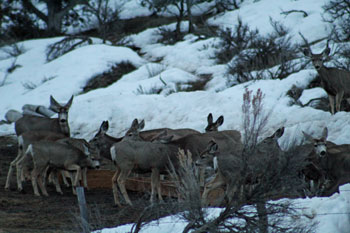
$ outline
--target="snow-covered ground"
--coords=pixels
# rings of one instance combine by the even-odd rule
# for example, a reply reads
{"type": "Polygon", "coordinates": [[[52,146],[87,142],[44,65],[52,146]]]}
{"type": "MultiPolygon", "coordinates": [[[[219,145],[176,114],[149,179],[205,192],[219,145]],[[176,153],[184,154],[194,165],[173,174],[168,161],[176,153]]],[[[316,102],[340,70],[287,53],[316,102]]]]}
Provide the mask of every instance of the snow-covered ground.
{"type": "MultiPolygon", "coordinates": [[[[216,117],[224,114],[225,120],[221,129],[234,129],[242,131],[242,98],[245,88],[255,91],[260,88],[265,95],[264,102],[265,109],[273,111],[264,136],[269,135],[282,125],[286,127],[285,133],[279,142],[286,149],[292,140],[302,141],[302,130],[316,136],[320,136],[324,126],[329,128],[329,140],[339,144],[350,143],[350,113],[340,112],[333,116],[329,113],[309,107],[290,105],[291,99],[285,94],[293,86],[306,87],[312,80],[316,72],[313,68],[294,74],[283,80],[260,80],[230,87],[226,86],[225,66],[217,65],[213,59],[217,39],[197,40],[196,36],[188,35],[184,41],[168,46],[157,43],[156,27],[128,37],[129,42],[138,46],[145,55],[141,57],[131,49],[101,44],[101,40],[95,39],[93,44],[78,48],[50,62],[46,62],[45,51],[47,46],[61,39],[57,38],[24,41],[19,43],[25,52],[15,62],[21,66],[7,76],[6,71],[12,63],[14,58],[6,58],[6,53],[0,49],[0,85],[6,79],[4,85],[0,87],[0,115],[4,115],[10,109],[20,110],[23,105],[29,103],[49,106],[49,98],[51,94],[60,102],[66,102],[71,95],[75,95],[69,114],[69,119],[72,135],[91,139],[103,120],[110,121],[110,135],[121,136],[130,125],[134,118],[145,119],[145,129],[165,127],[176,128],[192,128],[204,132],[207,114],[211,112],[216,117]],[[108,87],[80,94],[86,82],[94,76],[108,70],[111,66],[126,60],[138,68],[108,87]],[[213,78],[207,85],[205,91],[185,92],[179,91],[186,83],[197,80],[199,74],[212,74],[213,78]],[[144,94],[155,88],[162,88],[161,94],[144,94]],[[162,58],[160,63],[154,63],[158,58],[162,58]]],[[[302,32],[310,41],[325,37],[329,31],[329,26],[322,21],[322,6],[327,0],[264,0],[258,1],[246,0],[240,9],[211,18],[208,22],[223,27],[234,27],[238,16],[252,28],[258,28],[261,33],[269,33],[272,29],[269,21],[269,17],[280,22],[291,29],[296,41],[301,40],[297,32],[302,32]],[[279,13],[294,9],[302,9],[308,12],[308,18],[296,13],[285,16],[279,13]]],[[[305,218],[305,221],[319,221],[317,233],[350,232],[350,185],[344,185],[340,193],[328,198],[317,198],[294,200],[304,208],[305,213],[314,215],[314,219],[305,218]]],[[[180,232],[185,224],[178,219],[168,217],[160,221],[160,225],[142,232],[180,232]]],[[[132,10],[136,5],[130,1],[124,7],[122,14],[124,18],[133,14],[148,15],[147,9],[132,10]]],[[[305,103],[310,99],[326,95],[323,89],[317,88],[304,92],[300,100],[305,103]]],[[[0,135],[14,134],[14,124],[0,126],[0,135]]],[[[124,226],[113,230],[104,230],[104,232],[124,232],[131,226],[124,226]]],[[[321,50],[323,43],[313,46],[314,51],[321,50]]]]}

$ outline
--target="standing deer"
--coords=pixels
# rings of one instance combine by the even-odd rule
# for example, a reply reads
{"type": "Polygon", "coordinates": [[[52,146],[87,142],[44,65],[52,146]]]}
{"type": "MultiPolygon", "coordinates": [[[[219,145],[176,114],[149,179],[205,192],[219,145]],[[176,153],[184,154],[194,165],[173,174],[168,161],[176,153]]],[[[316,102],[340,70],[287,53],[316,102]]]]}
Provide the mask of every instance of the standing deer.
{"type": "Polygon", "coordinates": [[[32,173],[32,177],[31,177],[33,189],[36,196],[40,196],[37,185],[39,182],[39,186],[43,195],[48,196],[45,186],[43,183],[43,175],[45,171],[48,166],[54,169],[61,169],[69,171],[75,171],[76,173],[73,185],[74,189],[78,185],[79,177],[83,176],[84,183],[86,180],[86,173],[81,171],[82,167],[84,169],[90,167],[94,168],[99,166],[99,162],[94,160],[89,156],[90,154],[88,149],[83,143],[84,152],[74,146],[63,143],[54,142],[46,141],[38,141],[40,142],[35,142],[29,145],[25,153],[25,156],[29,156],[32,158],[34,167],[32,173]]]}
{"type": "Polygon", "coordinates": [[[325,67],[324,63],[329,55],[330,51],[329,45],[329,41],[327,41],[327,45],[325,49],[319,54],[313,54],[310,47],[308,42],[304,36],[300,32],[300,34],[304,41],[307,48],[303,51],[305,56],[309,57],[311,60],[313,65],[317,71],[320,77],[322,85],[324,89],[328,94],[331,113],[333,116],[335,113],[335,109],[339,113],[341,106],[341,104],[343,97],[347,98],[349,102],[350,94],[350,71],[345,70],[337,68],[329,67],[325,67]],[[334,110],[334,105],[336,106],[334,110]]]}
{"type": "Polygon", "coordinates": [[[68,138],[70,135],[70,129],[68,123],[68,112],[73,100],[73,95],[70,99],[65,105],[61,105],[50,95],[50,100],[51,108],[55,110],[58,114],[58,118],[50,118],[26,115],[16,121],[15,125],[15,129],[17,136],[18,136],[27,131],[34,131],[43,130],[55,132],[65,134],[68,138]]]}

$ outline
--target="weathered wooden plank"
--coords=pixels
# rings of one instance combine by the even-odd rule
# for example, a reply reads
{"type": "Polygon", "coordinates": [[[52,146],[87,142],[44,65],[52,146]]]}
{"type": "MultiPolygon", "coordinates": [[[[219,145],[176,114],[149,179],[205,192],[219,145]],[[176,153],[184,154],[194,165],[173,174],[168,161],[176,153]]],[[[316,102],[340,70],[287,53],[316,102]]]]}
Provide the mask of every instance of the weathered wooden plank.
{"type": "MultiPolygon", "coordinates": [[[[89,189],[98,189],[100,188],[111,189],[112,185],[112,178],[115,172],[111,170],[88,170],[87,176],[88,184],[89,189]]],[[[131,177],[126,180],[126,189],[131,191],[142,192],[151,192],[151,182],[150,177],[131,177]]],[[[163,196],[168,196],[177,198],[176,185],[174,182],[167,180],[161,180],[161,190],[163,196]]],[[[209,202],[211,206],[218,206],[220,201],[223,199],[224,191],[221,187],[210,192],[208,198],[209,198],[209,202]]]]}

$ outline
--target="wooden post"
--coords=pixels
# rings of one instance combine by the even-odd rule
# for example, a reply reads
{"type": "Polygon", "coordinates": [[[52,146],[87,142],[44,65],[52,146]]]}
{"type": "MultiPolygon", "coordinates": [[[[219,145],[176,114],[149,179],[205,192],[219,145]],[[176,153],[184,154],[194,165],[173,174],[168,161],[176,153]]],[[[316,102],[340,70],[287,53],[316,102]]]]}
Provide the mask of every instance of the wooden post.
{"type": "Polygon", "coordinates": [[[82,187],[76,187],[77,196],[79,205],[81,221],[84,233],[88,233],[90,232],[88,219],[88,215],[86,201],[84,192],[84,188],[82,187]]]}

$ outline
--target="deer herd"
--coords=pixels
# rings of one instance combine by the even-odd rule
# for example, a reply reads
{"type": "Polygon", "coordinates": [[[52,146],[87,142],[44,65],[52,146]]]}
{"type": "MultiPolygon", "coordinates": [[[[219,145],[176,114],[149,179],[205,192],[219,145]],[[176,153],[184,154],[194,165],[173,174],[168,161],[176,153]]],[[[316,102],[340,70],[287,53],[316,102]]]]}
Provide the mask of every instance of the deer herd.
{"type": "MultiPolygon", "coordinates": [[[[46,185],[47,180],[52,181],[58,193],[62,194],[60,179],[65,185],[70,186],[67,177],[71,180],[73,194],[81,182],[87,189],[87,170],[99,168],[102,157],[111,161],[115,164],[115,173],[112,179],[112,190],[115,204],[120,206],[118,187],[126,203],[132,205],[125,186],[128,176],[132,173],[139,174],[150,173],[151,179],[151,192],[150,199],[153,203],[157,195],[159,200],[163,200],[161,189],[161,174],[168,174],[170,165],[176,170],[180,165],[178,156],[180,150],[189,152],[192,156],[193,163],[199,168],[198,183],[204,188],[202,198],[204,202],[208,202],[208,196],[211,191],[219,187],[226,187],[225,193],[229,200],[238,189],[232,186],[231,180],[239,176],[242,154],[246,145],[242,142],[241,133],[235,130],[217,130],[225,122],[222,115],[214,122],[211,112],[207,118],[207,124],[204,134],[194,129],[184,128],[176,129],[164,128],[142,131],[145,125],[144,121],[133,120],[132,124],[123,137],[118,138],[108,135],[109,121],[103,121],[98,131],[89,142],[84,139],[70,137],[70,129],[68,123],[68,112],[73,100],[73,95],[65,105],[59,104],[51,95],[50,100],[50,109],[59,114],[57,119],[34,115],[19,115],[15,112],[8,112],[15,120],[15,131],[18,138],[18,156],[11,162],[8,172],[5,189],[9,191],[14,168],[16,169],[17,190],[23,191],[22,183],[27,180],[31,180],[34,194],[40,196],[38,185],[42,194],[48,196],[46,185]],[[214,166],[214,170],[210,180],[205,172],[208,166],[214,166]]],[[[305,182],[309,193],[315,193],[323,195],[330,195],[339,190],[339,185],[350,182],[350,145],[337,145],[326,140],[329,131],[325,128],[320,139],[303,132],[303,136],[306,140],[306,146],[312,146],[312,150],[303,150],[303,145],[299,151],[305,154],[305,165],[300,172],[300,176],[305,182]]],[[[350,72],[324,66],[324,57],[328,55],[330,51],[328,47],[320,54],[313,54],[309,46],[303,53],[310,57],[314,66],[319,74],[324,88],[329,96],[330,108],[332,114],[340,110],[340,103],[343,97],[350,97],[350,72]]],[[[254,157],[278,161],[282,159],[284,151],[279,147],[278,140],[284,133],[284,127],[278,129],[274,134],[262,140],[256,146],[254,157]]],[[[308,47],[307,41],[303,38],[308,47]]]]}

